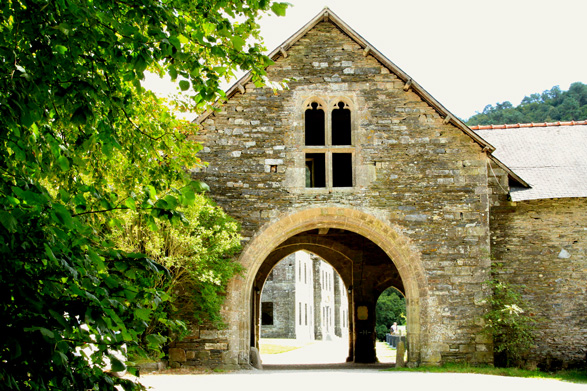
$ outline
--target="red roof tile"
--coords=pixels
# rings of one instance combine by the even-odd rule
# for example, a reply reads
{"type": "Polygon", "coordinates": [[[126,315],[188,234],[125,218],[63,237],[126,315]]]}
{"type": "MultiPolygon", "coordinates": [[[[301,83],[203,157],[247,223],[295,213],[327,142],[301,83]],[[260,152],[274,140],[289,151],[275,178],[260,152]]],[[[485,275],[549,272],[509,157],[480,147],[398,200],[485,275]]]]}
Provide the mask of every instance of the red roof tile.
{"type": "Polygon", "coordinates": [[[494,125],[480,125],[470,126],[470,130],[478,130],[499,129],[522,128],[540,127],[563,126],[583,125],[587,125],[587,120],[582,121],[566,121],[535,123],[512,124],[494,125]]]}

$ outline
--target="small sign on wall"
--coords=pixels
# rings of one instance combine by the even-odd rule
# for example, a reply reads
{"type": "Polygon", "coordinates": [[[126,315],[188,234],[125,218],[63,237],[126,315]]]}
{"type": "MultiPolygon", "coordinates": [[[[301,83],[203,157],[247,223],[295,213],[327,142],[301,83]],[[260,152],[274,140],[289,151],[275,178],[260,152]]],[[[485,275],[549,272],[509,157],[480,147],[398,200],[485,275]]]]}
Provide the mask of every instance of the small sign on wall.
{"type": "Polygon", "coordinates": [[[357,308],[357,312],[358,320],[367,320],[368,318],[368,307],[366,306],[360,306],[357,308]]]}

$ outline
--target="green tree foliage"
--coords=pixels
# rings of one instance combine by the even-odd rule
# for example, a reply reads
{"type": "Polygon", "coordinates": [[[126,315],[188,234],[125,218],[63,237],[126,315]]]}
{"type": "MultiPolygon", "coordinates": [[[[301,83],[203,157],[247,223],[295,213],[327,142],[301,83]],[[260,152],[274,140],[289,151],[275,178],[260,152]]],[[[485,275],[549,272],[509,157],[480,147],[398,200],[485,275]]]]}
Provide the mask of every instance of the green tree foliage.
{"type": "Polygon", "coordinates": [[[563,91],[557,86],[545,91],[541,94],[535,93],[525,97],[519,105],[515,107],[509,102],[497,103],[495,106],[491,105],[486,106],[483,111],[471,117],[466,123],[470,126],[476,125],[507,124],[541,122],[572,121],[587,120],[587,85],[580,82],[576,82],[571,85],[568,91],[563,91]]]}
{"type": "MultiPolygon", "coordinates": [[[[150,231],[145,222],[145,214],[134,211],[127,211],[122,218],[123,223],[112,228],[110,236],[115,244],[124,251],[142,253],[168,269],[171,277],[162,276],[157,284],[165,292],[169,299],[165,304],[158,307],[156,312],[168,314],[174,319],[200,324],[206,321],[217,325],[221,322],[220,309],[228,280],[243,269],[232,257],[241,249],[239,224],[204,195],[196,194],[194,205],[182,209],[186,220],[184,224],[171,224],[167,221],[157,221],[157,231],[150,231]]],[[[145,333],[144,337],[159,331],[168,332],[166,325],[158,323],[155,318],[145,333]]]]}
{"type": "Polygon", "coordinates": [[[376,334],[378,339],[383,340],[385,339],[385,334],[389,333],[390,326],[395,322],[399,325],[405,325],[405,319],[406,309],[405,298],[394,288],[387,288],[380,296],[376,304],[376,334]]]}
{"type": "Polygon", "coordinates": [[[511,285],[495,280],[488,282],[493,290],[493,295],[488,298],[490,309],[484,316],[485,322],[485,331],[492,336],[494,345],[494,354],[495,365],[502,367],[520,366],[524,355],[533,345],[534,338],[533,331],[535,320],[527,311],[528,306],[517,289],[511,285]]]}
{"type": "MultiPolygon", "coordinates": [[[[159,304],[168,298],[156,285],[165,269],[144,255],[119,248],[104,234],[125,223],[119,212],[130,209],[139,211],[146,226],[156,229],[158,222],[179,223],[186,219],[177,206],[194,204],[195,193],[205,189],[202,184],[190,181],[184,170],[200,164],[194,156],[200,146],[189,141],[195,126],[175,120],[164,104],[140,85],[147,69],[180,81],[179,88],[196,93],[188,105],[198,111],[223,94],[218,82],[239,69],[252,71],[254,80],[260,83],[269,61],[258,41],[257,17],[268,10],[282,15],[287,5],[264,0],[225,1],[221,0],[174,1],[130,0],[7,0],[0,2],[0,310],[0,380],[5,389],[34,390],[112,390],[118,382],[130,390],[141,386],[105,375],[98,364],[122,343],[132,346],[143,335],[159,304]],[[78,349],[91,341],[98,349],[89,358],[78,349]]],[[[164,338],[153,334],[148,342],[156,347],[164,338]]],[[[113,370],[121,370],[124,365],[112,356],[113,370]]]]}

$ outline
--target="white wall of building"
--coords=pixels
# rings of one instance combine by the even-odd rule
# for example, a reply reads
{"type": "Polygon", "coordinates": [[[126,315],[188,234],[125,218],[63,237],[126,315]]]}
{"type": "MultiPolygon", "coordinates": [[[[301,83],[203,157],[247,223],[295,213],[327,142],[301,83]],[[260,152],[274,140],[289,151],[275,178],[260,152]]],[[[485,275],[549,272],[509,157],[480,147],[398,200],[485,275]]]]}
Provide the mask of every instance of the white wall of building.
{"type": "Polygon", "coordinates": [[[306,340],[314,340],[314,320],[313,295],[314,283],[312,270],[312,260],[309,253],[302,251],[298,251],[295,255],[295,309],[296,313],[295,322],[296,335],[297,339],[306,340]]]}

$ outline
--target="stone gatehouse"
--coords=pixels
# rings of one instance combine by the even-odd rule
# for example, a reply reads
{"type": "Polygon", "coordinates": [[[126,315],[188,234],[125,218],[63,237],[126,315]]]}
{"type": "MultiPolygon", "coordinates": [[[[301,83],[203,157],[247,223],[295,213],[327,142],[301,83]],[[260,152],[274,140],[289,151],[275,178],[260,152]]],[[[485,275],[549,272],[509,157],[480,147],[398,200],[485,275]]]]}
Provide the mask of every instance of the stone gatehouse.
{"type": "MultiPolygon", "coordinates": [[[[239,260],[247,272],[230,283],[223,312],[227,327],[223,330],[195,330],[192,335],[172,348],[181,351],[177,365],[200,365],[249,366],[251,347],[258,347],[262,309],[260,291],[277,262],[301,249],[325,259],[339,274],[349,296],[349,361],[375,362],[375,304],[381,292],[393,286],[406,296],[408,359],[413,366],[458,361],[480,364],[493,363],[492,340],[482,333],[486,299],[491,293],[484,283],[491,277],[493,260],[503,265],[498,272],[511,282],[526,284],[524,294],[536,307],[540,338],[531,358],[536,364],[555,361],[565,365],[584,361],[587,344],[587,258],[587,186],[570,195],[525,199],[523,191],[535,189],[515,167],[510,168],[490,141],[491,131],[476,133],[448,111],[413,80],[327,8],[270,54],[275,63],[266,69],[270,81],[289,80],[287,89],[256,88],[246,75],[227,92],[227,101],[216,111],[200,116],[201,129],[199,140],[205,145],[200,157],[210,165],[194,176],[210,185],[210,195],[231,215],[241,222],[244,245],[239,260]]],[[[578,169],[586,178],[587,168],[578,169]]]]}

